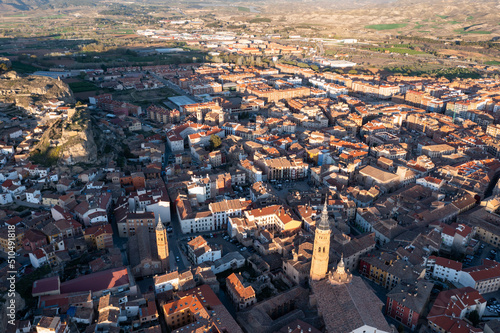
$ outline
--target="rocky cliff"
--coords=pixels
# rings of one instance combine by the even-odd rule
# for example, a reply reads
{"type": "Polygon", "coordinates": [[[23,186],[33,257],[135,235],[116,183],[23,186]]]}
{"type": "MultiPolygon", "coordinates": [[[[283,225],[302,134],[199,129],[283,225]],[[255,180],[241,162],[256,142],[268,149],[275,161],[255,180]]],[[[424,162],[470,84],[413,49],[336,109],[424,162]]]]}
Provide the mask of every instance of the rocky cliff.
{"type": "Polygon", "coordinates": [[[69,112],[67,120],[57,120],[51,124],[42,137],[35,150],[34,161],[42,163],[61,166],[70,166],[81,163],[86,164],[95,164],[99,162],[98,153],[89,112],[86,108],[80,108],[69,112]]]}
{"type": "Polygon", "coordinates": [[[75,101],[72,93],[67,84],[60,80],[47,77],[37,76],[31,76],[21,77],[15,72],[11,71],[0,75],[0,101],[5,102],[16,102],[17,106],[26,107],[31,103],[38,102],[44,102],[50,99],[55,98],[62,100],[67,103],[74,103],[75,101]]]}

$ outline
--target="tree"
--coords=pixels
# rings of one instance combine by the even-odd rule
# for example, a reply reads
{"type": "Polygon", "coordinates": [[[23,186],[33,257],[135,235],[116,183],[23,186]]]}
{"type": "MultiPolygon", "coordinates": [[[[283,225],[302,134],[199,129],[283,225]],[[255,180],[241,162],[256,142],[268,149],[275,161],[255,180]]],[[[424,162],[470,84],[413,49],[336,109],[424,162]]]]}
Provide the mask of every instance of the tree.
{"type": "Polygon", "coordinates": [[[479,324],[480,320],[479,314],[477,310],[473,310],[475,311],[470,312],[468,316],[468,318],[475,327],[479,324]]]}
{"type": "Polygon", "coordinates": [[[221,138],[216,135],[212,134],[209,140],[210,144],[210,149],[211,151],[215,150],[219,147],[221,146],[222,142],[221,138]]]}

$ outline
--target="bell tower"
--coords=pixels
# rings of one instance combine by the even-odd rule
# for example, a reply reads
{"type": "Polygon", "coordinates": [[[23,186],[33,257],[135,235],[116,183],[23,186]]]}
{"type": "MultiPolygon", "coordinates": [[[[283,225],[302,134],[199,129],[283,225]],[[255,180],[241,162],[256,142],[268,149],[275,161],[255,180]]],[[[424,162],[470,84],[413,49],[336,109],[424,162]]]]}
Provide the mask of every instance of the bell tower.
{"type": "Polygon", "coordinates": [[[316,228],[313,249],[313,253],[311,265],[310,276],[311,280],[320,280],[326,277],[328,269],[329,256],[330,244],[330,237],[331,231],[329,221],[327,206],[327,200],[325,200],[323,210],[321,216],[320,221],[316,228]]]}
{"type": "Polygon", "coordinates": [[[156,236],[156,241],[158,257],[162,263],[162,269],[169,271],[169,254],[167,234],[163,224],[161,221],[161,217],[159,216],[157,225],[155,230],[156,236]]]}

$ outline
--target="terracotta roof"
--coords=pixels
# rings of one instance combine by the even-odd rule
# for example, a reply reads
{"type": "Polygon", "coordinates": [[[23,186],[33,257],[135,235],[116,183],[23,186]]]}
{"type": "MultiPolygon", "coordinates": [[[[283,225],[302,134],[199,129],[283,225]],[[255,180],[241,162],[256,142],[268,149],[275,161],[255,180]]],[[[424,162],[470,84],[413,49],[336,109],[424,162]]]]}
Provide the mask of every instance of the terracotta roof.
{"type": "Polygon", "coordinates": [[[251,286],[245,287],[244,286],[242,282],[242,278],[241,276],[234,273],[232,273],[228,278],[227,276],[226,281],[228,288],[229,288],[235,293],[237,294],[239,298],[246,299],[250,298],[255,297],[255,292],[253,288],[251,286]]]}
{"type": "Polygon", "coordinates": [[[67,293],[92,290],[92,292],[96,292],[109,289],[123,285],[126,285],[130,283],[127,267],[123,267],[119,268],[115,268],[103,271],[82,276],[65,282],[61,284],[61,293],[67,293]]]}
{"type": "Polygon", "coordinates": [[[437,265],[442,266],[444,267],[453,269],[457,271],[461,271],[462,269],[462,263],[452,260],[445,258],[433,256],[431,256],[430,255],[429,260],[435,259],[436,266],[437,265]]]}
{"type": "Polygon", "coordinates": [[[49,292],[56,290],[59,291],[60,283],[59,276],[54,276],[56,277],[52,277],[38,280],[33,283],[32,294],[36,295],[37,294],[49,292]]]}
{"type": "Polygon", "coordinates": [[[468,273],[476,282],[486,280],[494,279],[500,277],[500,264],[495,261],[487,259],[484,259],[482,265],[468,268],[463,270],[463,271],[468,273]]]}
{"type": "Polygon", "coordinates": [[[187,243],[187,244],[195,249],[205,246],[207,243],[207,242],[202,236],[198,236],[187,243]]]}

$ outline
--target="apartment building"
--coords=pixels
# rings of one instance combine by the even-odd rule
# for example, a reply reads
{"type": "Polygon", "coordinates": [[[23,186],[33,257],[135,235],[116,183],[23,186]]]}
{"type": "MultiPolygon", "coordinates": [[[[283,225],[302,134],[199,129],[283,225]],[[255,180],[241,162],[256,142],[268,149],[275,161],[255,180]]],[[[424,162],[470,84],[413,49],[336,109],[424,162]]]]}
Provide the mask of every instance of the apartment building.
{"type": "Polygon", "coordinates": [[[284,157],[279,157],[279,158],[259,160],[255,163],[260,166],[261,166],[267,176],[267,181],[273,181],[296,180],[305,178],[307,176],[307,172],[309,165],[305,163],[300,159],[288,159],[284,157]]]}
{"type": "Polygon", "coordinates": [[[245,211],[244,214],[245,218],[251,223],[256,225],[259,228],[277,232],[298,229],[301,225],[301,221],[295,219],[283,206],[279,205],[275,205],[267,207],[245,211]]]}
{"type": "Polygon", "coordinates": [[[419,320],[423,314],[429,301],[434,284],[430,282],[422,280],[420,280],[413,283],[403,283],[399,284],[387,294],[386,311],[387,315],[400,322],[412,330],[416,329],[419,320]]]}
{"type": "Polygon", "coordinates": [[[125,219],[117,222],[118,230],[120,237],[128,237],[134,235],[137,229],[142,226],[146,226],[149,227],[150,232],[154,231],[156,225],[155,220],[155,214],[152,212],[144,212],[140,213],[127,213],[125,219]]]}
{"type": "Polygon", "coordinates": [[[218,202],[209,204],[209,210],[212,212],[215,229],[220,230],[226,230],[227,228],[228,219],[231,217],[241,217],[243,211],[249,208],[252,202],[241,199],[234,199],[232,200],[225,200],[218,202]]]}

